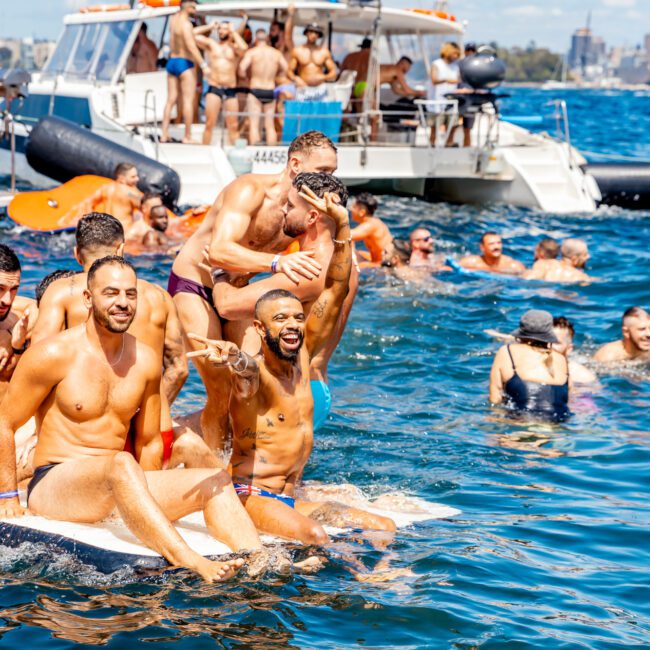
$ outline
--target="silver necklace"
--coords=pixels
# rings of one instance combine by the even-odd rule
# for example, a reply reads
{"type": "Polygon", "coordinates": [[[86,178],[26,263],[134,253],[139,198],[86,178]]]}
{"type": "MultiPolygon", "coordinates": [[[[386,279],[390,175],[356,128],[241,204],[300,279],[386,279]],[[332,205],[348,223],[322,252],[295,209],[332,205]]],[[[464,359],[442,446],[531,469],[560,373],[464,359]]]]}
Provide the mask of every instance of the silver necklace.
{"type": "Polygon", "coordinates": [[[119,356],[117,360],[113,363],[108,362],[111,367],[115,367],[121,360],[124,351],[125,343],[125,336],[123,336],[122,343],[121,351],[119,356]]]}

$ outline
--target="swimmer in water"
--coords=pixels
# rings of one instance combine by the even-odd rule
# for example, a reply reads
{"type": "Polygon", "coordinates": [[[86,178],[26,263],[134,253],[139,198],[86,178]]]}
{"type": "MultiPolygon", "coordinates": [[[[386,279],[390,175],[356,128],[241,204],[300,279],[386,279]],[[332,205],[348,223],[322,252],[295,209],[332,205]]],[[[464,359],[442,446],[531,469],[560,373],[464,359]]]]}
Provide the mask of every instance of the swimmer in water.
{"type": "Polygon", "coordinates": [[[625,311],[622,318],[622,340],[611,342],[601,347],[594,356],[594,360],[598,362],[645,361],[650,361],[650,316],[646,310],[635,305],[625,311]]]}
{"type": "Polygon", "coordinates": [[[462,258],[459,263],[466,269],[478,271],[485,271],[503,274],[520,275],[524,273],[526,269],[522,263],[508,256],[503,254],[503,247],[502,238],[497,232],[487,232],[482,235],[480,242],[480,247],[481,255],[469,255],[462,258]]]}
{"type": "Polygon", "coordinates": [[[598,383],[598,378],[592,371],[582,364],[570,358],[574,348],[575,329],[573,323],[568,319],[562,316],[553,318],[553,330],[558,340],[553,346],[555,350],[567,358],[570,378],[572,386],[577,385],[592,385],[598,383]]]}
{"type": "Polygon", "coordinates": [[[501,347],[495,356],[490,377],[489,396],[491,404],[500,404],[505,402],[518,411],[529,412],[535,415],[556,420],[565,418],[569,414],[568,405],[570,388],[569,383],[569,370],[567,358],[552,347],[559,342],[553,330],[553,318],[549,312],[537,310],[529,310],[522,316],[518,330],[512,334],[518,342],[501,347]]]}
{"type": "MultiPolygon", "coordinates": [[[[251,517],[260,531],[309,544],[325,544],[330,540],[321,524],[389,531],[396,530],[392,520],[352,508],[331,503],[314,503],[295,500],[295,490],[313,448],[313,400],[309,384],[310,360],[325,343],[334,331],[347,292],[352,263],[348,213],[335,195],[326,192],[321,199],[305,186],[300,196],[319,212],[327,215],[335,224],[333,233],[334,249],[327,270],[325,288],[306,318],[302,302],[287,289],[273,290],[261,296],[255,308],[255,326],[262,340],[262,352],[254,358],[224,342],[201,339],[205,350],[189,353],[193,356],[202,355],[209,362],[227,369],[233,376],[233,389],[230,408],[233,426],[233,449],[231,471],[235,488],[251,517]]],[[[289,213],[286,218],[291,221],[296,215],[289,213]]]]}
{"type": "Polygon", "coordinates": [[[409,267],[413,269],[425,269],[431,272],[448,271],[453,270],[441,262],[434,252],[434,241],[431,232],[425,228],[418,228],[411,232],[409,239],[411,249],[411,253],[409,261],[409,267]]]}
{"type": "Polygon", "coordinates": [[[390,260],[394,252],[393,237],[389,229],[383,221],[374,215],[378,205],[377,199],[371,194],[366,191],[354,197],[350,211],[352,220],[360,224],[351,230],[352,241],[363,241],[370,254],[370,261],[378,265],[390,260]]]}
{"type": "Polygon", "coordinates": [[[172,243],[166,233],[169,222],[167,210],[163,205],[152,207],[150,214],[150,221],[151,229],[143,236],[142,243],[145,247],[154,248],[168,248],[172,243]]]}
{"type": "Polygon", "coordinates": [[[243,565],[242,559],[221,562],[209,560],[192,551],[170,522],[197,511],[203,511],[208,531],[234,551],[262,549],[259,536],[236,495],[226,471],[209,469],[180,469],[147,472],[157,461],[156,442],[160,435],[160,402],[161,364],[157,352],[127,332],[135,316],[138,300],[138,284],[135,269],[123,257],[113,256],[96,260],[88,271],[83,300],[89,315],[85,322],[31,346],[22,357],[0,408],[0,517],[16,517],[24,514],[16,487],[14,436],[17,429],[35,415],[39,425],[34,475],[28,487],[28,505],[33,514],[62,521],[96,523],[117,510],[129,530],[146,545],[167,559],[172,566],[189,568],[208,582],[229,578],[243,565]],[[131,427],[135,432],[134,455],[123,451],[131,427]]]}
{"type": "Polygon", "coordinates": [[[549,258],[540,259],[534,264],[533,268],[524,274],[524,278],[549,282],[567,283],[582,282],[588,282],[592,280],[584,271],[586,263],[590,257],[586,242],[581,239],[571,238],[563,241],[561,248],[561,260],[549,258]]]}
{"type": "Polygon", "coordinates": [[[137,187],[140,178],[136,167],[130,163],[121,163],[116,166],[114,174],[115,181],[99,188],[95,194],[86,201],[83,207],[82,214],[92,213],[101,205],[103,211],[112,215],[121,222],[128,239],[131,228],[137,227],[138,222],[142,219],[141,206],[143,194],[137,187]]]}

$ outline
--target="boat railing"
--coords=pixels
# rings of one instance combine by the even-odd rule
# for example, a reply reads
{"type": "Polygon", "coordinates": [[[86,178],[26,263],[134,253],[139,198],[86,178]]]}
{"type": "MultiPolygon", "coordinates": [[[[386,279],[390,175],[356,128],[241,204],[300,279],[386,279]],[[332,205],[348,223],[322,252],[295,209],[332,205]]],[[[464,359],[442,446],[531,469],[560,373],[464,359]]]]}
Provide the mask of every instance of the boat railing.
{"type": "Polygon", "coordinates": [[[570,169],[574,169],[576,165],[571,139],[567,105],[565,100],[559,99],[555,99],[546,104],[554,107],[554,116],[556,124],[556,139],[566,144],[567,150],[568,161],[570,169]]]}
{"type": "Polygon", "coordinates": [[[434,146],[446,147],[449,143],[449,139],[455,128],[459,122],[458,100],[446,99],[416,99],[415,103],[418,109],[421,124],[426,129],[428,125],[430,129],[435,130],[436,137],[430,136],[429,143],[434,146]],[[442,142],[438,136],[442,130],[442,142]]]}
{"type": "Polygon", "coordinates": [[[147,89],[144,96],[143,113],[144,111],[144,122],[148,130],[149,136],[154,142],[155,159],[159,161],[159,126],[157,117],[156,94],[153,89],[147,89]],[[152,119],[149,121],[149,97],[152,97],[152,105],[151,109],[152,119]]]}

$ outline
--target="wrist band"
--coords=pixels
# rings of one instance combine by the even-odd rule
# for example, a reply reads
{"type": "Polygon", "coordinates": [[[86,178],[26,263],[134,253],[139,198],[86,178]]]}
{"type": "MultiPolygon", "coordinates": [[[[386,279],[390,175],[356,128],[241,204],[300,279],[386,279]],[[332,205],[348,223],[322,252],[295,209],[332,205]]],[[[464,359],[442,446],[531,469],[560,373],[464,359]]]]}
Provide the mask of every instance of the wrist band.
{"type": "Polygon", "coordinates": [[[336,244],[342,245],[346,243],[352,243],[352,238],[350,237],[346,240],[337,240],[336,238],[332,238],[332,241],[336,244]]]}
{"type": "Polygon", "coordinates": [[[273,259],[271,263],[271,271],[274,275],[277,271],[277,265],[282,255],[278,254],[273,258],[273,259]]]}
{"type": "Polygon", "coordinates": [[[0,492],[0,499],[6,499],[18,497],[19,493],[18,490],[11,490],[13,491],[0,492]]]}
{"type": "Polygon", "coordinates": [[[14,355],[20,355],[24,353],[27,350],[28,346],[28,341],[26,340],[21,348],[16,348],[12,346],[12,351],[14,355]]]}

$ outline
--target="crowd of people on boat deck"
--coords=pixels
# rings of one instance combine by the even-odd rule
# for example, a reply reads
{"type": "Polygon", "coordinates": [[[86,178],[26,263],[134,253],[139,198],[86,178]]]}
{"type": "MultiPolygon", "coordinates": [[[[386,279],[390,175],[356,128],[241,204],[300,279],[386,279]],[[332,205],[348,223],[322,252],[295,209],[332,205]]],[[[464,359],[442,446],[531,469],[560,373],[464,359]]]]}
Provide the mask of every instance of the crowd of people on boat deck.
{"type": "MultiPolygon", "coordinates": [[[[183,142],[193,143],[192,124],[198,121],[198,98],[203,95],[205,125],[202,138],[203,144],[211,144],[214,129],[222,115],[229,145],[244,135],[250,144],[265,142],[272,145],[281,140],[285,102],[291,100],[306,102],[331,101],[333,83],[348,84],[350,92],[346,112],[356,114],[362,112],[368,81],[372,40],[364,37],[358,51],[350,52],[338,66],[323,39],[325,32],[318,23],[308,24],[303,31],[304,43],[294,43],[294,7],[290,4],[284,22],[274,20],[268,29],[251,30],[245,12],[238,26],[227,21],[197,24],[196,1],[184,0],[179,10],[170,20],[170,53],[166,65],[168,76],[168,92],[162,124],[161,142],[169,141],[171,117],[175,107],[184,126],[183,142]],[[197,93],[197,83],[200,78],[204,92],[197,93]]],[[[415,111],[414,99],[428,99],[432,141],[440,129],[448,132],[446,139],[449,146],[455,146],[455,131],[463,127],[462,146],[468,146],[475,116],[460,104],[459,117],[454,118],[445,103],[447,94],[471,91],[461,81],[458,63],[461,53],[459,45],[449,42],[442,46],[439,58],[433,61],[426,91],[412,87],[406,78],[414,62],[406,55],[394,63],[379,65],[378,80],[379,86],[389,86],[396,101],[415,111]],[[434,120],[435,114],[441,114],[442,120],[434,120]]],[[[147,27],[144,23],[129,56],[127,73],[154,72],[158,64],[158,48],[147,35],[147,27]]],[[[476,45],[467,43],[464,56],[476,54],[476,45]]],[[[378,120],[374,117],[372,123],[372,139],[377,140],[378,120]]],[[[373,100],[372,111],[378,109],[373,100]]]]}

